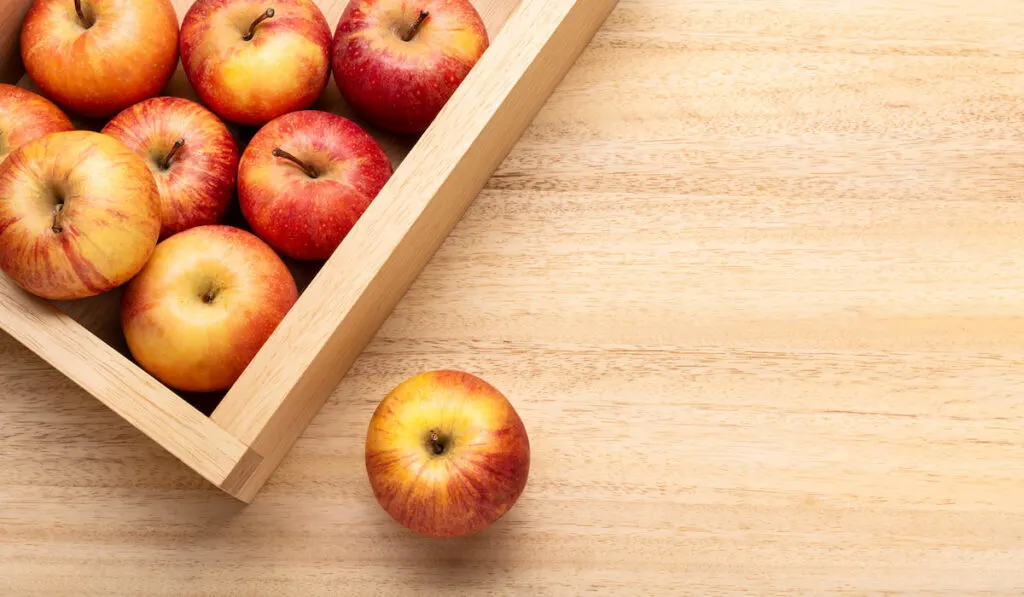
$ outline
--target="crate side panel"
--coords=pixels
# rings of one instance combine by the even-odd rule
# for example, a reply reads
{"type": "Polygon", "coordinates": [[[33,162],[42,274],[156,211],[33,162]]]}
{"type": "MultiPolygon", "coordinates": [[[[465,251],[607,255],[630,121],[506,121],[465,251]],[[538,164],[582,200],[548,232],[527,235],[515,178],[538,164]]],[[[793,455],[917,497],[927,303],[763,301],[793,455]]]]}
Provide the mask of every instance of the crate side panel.
{"type": "Polygon", "coordinates": [[[11,84],[16,84],[24,72],[20,56],[20,38],[21,24],[32,2],[31,0],[0,0],[0,13],[3,17],[0,21],[0,82],[11,84]]]}
{"type": "Polygon", "coordinates": [[[239,462],[253,457],[248,448],[96,336],[44,300],[29,295],[5,276],[0,276],[0,327],[51,365],[212,483],[219,485],[227,479],[239,462]]]}

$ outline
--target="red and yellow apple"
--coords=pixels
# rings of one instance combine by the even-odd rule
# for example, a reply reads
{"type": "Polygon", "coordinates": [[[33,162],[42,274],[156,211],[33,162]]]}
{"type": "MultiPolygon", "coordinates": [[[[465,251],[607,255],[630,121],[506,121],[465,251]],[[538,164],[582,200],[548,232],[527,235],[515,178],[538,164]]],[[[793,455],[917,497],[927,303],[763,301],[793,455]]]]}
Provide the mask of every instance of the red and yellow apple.
{"type": "Polygon", "coordinates": [[[258,126],[286,113],[307,108],[317,100],[325,88],[330,77],[330,27],[318,6],[311,0],[197,0],[189,9],[182,22],[180,51],[184,70],[189,81],[202,101],[222,118],[241,125],[258,126]]]}
{"type": "Polygon", "coordinates": [[[487,31],[480,16],[468,0],[351,0],[335,28],[332,46],[332,62],[335,81],[344,99],[364,118],[378,126],[398,133],[419,134],[426,130],[489,46],[487,31]]]}
{"type": "Polygon", "coordinates": [[[21,54],[27,73],[43,94],[68,110],[92,118],[108,117],[141,100],[158,95],[163,89],[177,66],[179,37],[178,20],[170,0],[34,0],[25,18],[20,35],[21,54]]]}
{"type": "Polygon", "coordinates": [[[30,141],[50,133],[73,130],[73,125],[63,111],[47,99],[31,91],[8,84],[0,84],[0,163],[14,150],[30,141]]]}
{"type": "Polygon", "coordinates": [[[249,143],[240,160],[238,190],[241,211],[254,232],[281,253],[298,260],[319,260],[329,258],[392,175],[392,167],[386,154],[374,138],[353,122],[335,114],[313,110],[304,110],[278,117],[259,130],[249,143]]]}
{"type": "Polygon", "coordinates": [[[142,101],[121,112],[106,124],[102,132],[120,141],[143,158],[153,174],[160,194],[162,220],[161,239],[197,226],[220,223],[233,197],[239,158],[238,148],[228,128],[211,112],[196,102],[176,97],[158,97],[142,101]]]}
{"type": "Polygon", "coordinates": [[[55,132],[26,143],[9,155],[0,167],[0,269],[26,291],[48,299],[69,300],[96,295],[119,287],[141,270],[154,251],[160,227],[159,198],[154,180],[143,160],[116,140],[96,132],[84,131],[55,132]]]}
{"type": "Polygon", "coordinates": [[[505,514],[518,500],[526,485],[530,462],[530,444],[525,426],[513,406],[496,388],[474,375],[458,371],[445,370],[422,373],[403,382],[383,399],[373,414],[366,439],[365,462],[372,489],[379,503],[392,518],[409,529],[426,536],[444,538],[463,536],[485,529],[505,514]]]}
{"type": "Polygon", "coordinates": [[[130,352],[142,368],[170,387],[189,392],[225,391],[238,378],[296,301],[298,294],[294,279],[278,255],[266,244],[251,233],[230,226],[208,225],[192,228],[161,241],[149,261],[139,274],[129,282],[122,297],[121,324],[130,352]]]}

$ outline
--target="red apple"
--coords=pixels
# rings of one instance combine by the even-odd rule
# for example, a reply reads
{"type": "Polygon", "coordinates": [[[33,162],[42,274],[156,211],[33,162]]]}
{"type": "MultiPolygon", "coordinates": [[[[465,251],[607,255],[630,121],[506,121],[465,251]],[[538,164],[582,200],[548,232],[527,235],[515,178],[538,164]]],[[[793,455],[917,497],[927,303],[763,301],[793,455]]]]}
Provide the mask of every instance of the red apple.
{"type": "Polygon", "coordinates": [[[0,269],[26,291],[48,299],[68,300],[97,295],[124,284],[141,269],[154,251],[160,227],[159,198],[155,181],[141,158],[113,138],[91,131],[55,132],[28,142],[10,154],[0,167],[0,269]]]}
{"type": "Polygon", "coordinates": [[[186,76],[203,102],[222,118],[243,125],[258,126],[286,113],[306,108],[317,100],[325,88],[330,75],[330,27],[318,6],[311,0],[197,0],[186,13],[181,29],[181,58],[186,76]]]}
{"type": "Polygon", "coordinates": [[[530,450],[527,432],[516,410],[497,389],[474,375],[457,371],[434,371],[417,375],[399,385],[378,406],[371,419],[366,440],[365,460],[371,486],[379,503],[392,518],[413,531],[431,537],[456,537],[478,532],[495,522],[513,506],[524,490],[529,472],[530,450]]]}
{"type": "Polygon", "coordinates": [[[421,134],[436,117],[489,45],[486,27],[469,0],[351,0],[335,29],[332,52],[333,74],[342,96],[361,116],[380,127],[404,134],[421,134]]]}
{"type": "Polygon", "coordinates": [[[240,160],[238,193],[241,211],[254,232],[281,253],[298,260],[319,260],[329,258],[393,173],[387,154],[373,138],[352,121],[327,112],[308,110],[288,114],[275,119],[259,130],[249,143],[240,160]]]}
{"type": "Polygon", "coordinates": [[[160,193],[162,220],[161,238],[198,226],[218,223],[226,211],[234,193],[239,157],[238,148],[229,130],[214,114],[199,104],[183,98],[159,97],[145,100],[126,109],[109,121],[102,131],[123,143],[142,157],[152,171],[160,193]]]}
{"type": "Polygon", "coordinates": [[[209,225],[192,228],[162,241],[145,267],[126,287],[122,300],[121,323],[129,349],[140,366],[170,387],[188,392],[205,392],[225,390],[233,384],[297,300],[297,288],[289,270],[273,250],[253,234],[229,226],[209,225]]]}
{"type": "Polygon", "coordinates": [[[0,84],[0,163],[14,150],[30,141],[50,133],[73,130],[73,125],[65,114],[55,105],[44,97],[22,88],[7,84],[0,84]]]}
{"type": "Polygon", "coordinates": [[[45,95],[70,111],[92,118],[107,117],[141,100],[158,95],[171,77],[178,61],[178,19],[170,0],[35,0],[26,15],[20,35],[21,53],[27,73],[45,95]]]}

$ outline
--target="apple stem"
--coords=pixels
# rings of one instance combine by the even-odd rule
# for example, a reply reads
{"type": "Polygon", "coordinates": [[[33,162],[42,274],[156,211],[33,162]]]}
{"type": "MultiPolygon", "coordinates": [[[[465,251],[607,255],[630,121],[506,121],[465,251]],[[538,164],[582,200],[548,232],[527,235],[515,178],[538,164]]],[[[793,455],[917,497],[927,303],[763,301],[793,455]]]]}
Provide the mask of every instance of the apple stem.
{"type": "Polygon", "coordinates": [[[410,42],[415,37],[424,21],[429,17],[429,12],[421,10],[418,18],[402,38],[406,42],[410,42]]]}
{"type": "Polygon", "coordinates": [[[85,15],[81,4],[81,0],[75,0],[74,2],[75,10],[84,27],[88,29],[92,25],[87,19],[85,15]]]}
{"type": "Polygon", "coordinates": [[[53,215],[53,219],[51,229],[54,233],[58,233],[62,232],[63,228],[62,223],[62,217],[64,205],[64,202],[60,202],[55,205],[53,215]]]}
{"type": "Polygon", "coordinates": [[[255,19],[242,39],[249,42],[254,36],[256,27],[265,20],[273,17],[275,13],[274,8],[268,8],[265,12],[255,19]]]}
{"type": "Polygon", "coordinates": [[[293,155],[279,148],[274,148],[272,152],[273,156],[286,159],[296,164],[311,178],[318,178],[319,174],[315,168],[299,159],[293,155]]]}
{"type": "Polygon", "coordinates": [[[172,161],[177,152],[184,146],[185,142],[184,138],[178,138],[175,142],[169,152],[160,165],[163,170],[166,170],[170,168],[172,161]]]}
{"type": "Polygon", "coordinates": [[[429,443],[433,453],[435,456],[439,456],[443,454],[445,450],[445,445],[442,441],[437,431],[431,431],[429,438],[429,443]]]}

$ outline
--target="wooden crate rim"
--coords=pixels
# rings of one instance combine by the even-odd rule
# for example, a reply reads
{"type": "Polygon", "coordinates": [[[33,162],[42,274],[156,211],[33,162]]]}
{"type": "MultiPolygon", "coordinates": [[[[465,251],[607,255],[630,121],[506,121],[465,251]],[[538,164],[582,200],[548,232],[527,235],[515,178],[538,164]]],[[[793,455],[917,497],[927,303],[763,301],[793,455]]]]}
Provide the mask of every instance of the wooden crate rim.
{"type": "Polygon", "coordinates": [[[0,327],[213,484],[242,501],[251,501],[448,233],[500,163],[618,0],[520,0],[487,51],[437,118],[418,141],[339,248],[326,263],[211,416],[205,415],[51,303],[25,293],[5,276],[0,276],[0,327]]]}

